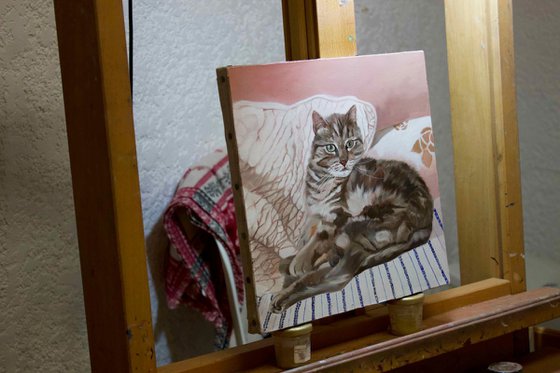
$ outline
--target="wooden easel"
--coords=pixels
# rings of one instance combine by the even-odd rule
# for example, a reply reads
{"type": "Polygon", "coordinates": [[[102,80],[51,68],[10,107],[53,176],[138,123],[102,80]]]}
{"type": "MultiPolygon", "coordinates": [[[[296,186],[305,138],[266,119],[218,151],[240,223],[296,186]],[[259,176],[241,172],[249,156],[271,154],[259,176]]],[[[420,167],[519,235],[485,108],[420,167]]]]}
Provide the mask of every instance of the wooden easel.
{"type": "MultiPolygon", "coordinates": [[[[457,207],[462,287],[427,297],[425,308],[426,331],[399,338],[386,334],[387,318],[384,308],[371,308],[362,314],[317,327],[313,335],[313,362],[296,371],[327,369],[381,371],[417,362],[425,367],[452,363],[465,367],[492,357],[501,358],[529,350],[527,327],[560,316],[560,294],[558,289],[542,289],[526,292],[519,166],[514,76],[511,0],[445,0],[455,166],[457,207]],[[500,356],[488,355],[489,351],[500,351],[500,356]]],[[[249,370],[276,371],[270,339],[157,368],[155,359],[131,102],[127,64],[122,3],[108,0],[55,0],[55,6],[81,263],[92,372],[176,372],[249,370]]],[[[291,60],[352,55],[356,53],[353,0],[283,0],[283,7],[287,58],[291,60]]]]}

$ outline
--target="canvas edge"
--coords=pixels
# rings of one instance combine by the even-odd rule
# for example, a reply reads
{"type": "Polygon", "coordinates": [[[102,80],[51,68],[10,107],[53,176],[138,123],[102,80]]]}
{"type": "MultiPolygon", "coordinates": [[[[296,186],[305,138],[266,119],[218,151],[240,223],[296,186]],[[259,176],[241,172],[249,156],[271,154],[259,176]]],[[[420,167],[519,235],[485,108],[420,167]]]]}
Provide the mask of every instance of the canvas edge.
{"type": "Polygon", "coordinates": [[[286,61],[280,61],[264,63],[256,64],[244,64],[228,66],[225,68],[234,70],[239,68],[254,67],[263,67],[276,65],[295,64],[302,64],[315,63],[319,62],[337,60],[358,59],[375,57],[388,56],[400,54],[421,54],[425,55],[425,51],[422,49],[412,49],[414,50],[409,50],[397,52],[380,53],[359,55],[346,56],[330,57],[323,57],[311,59],[296,60],[286,61]]]}
{"type": "Polygon", "coordinates": [[[255,334],[262,333],[257,304],[256,301],[256,293],[252,263],[252,258],[249,245],[247,221],[243,195],[243,189],[239,166],[239,158],[233,116],[233,106],[231,98],[231,93],[229,81],[229,66],[216,69],[218,87],[220,102],[224,124],[225,133],[224,133],[227,146],[235,208],[235,212],[237,223],[238,236],[244,276],[244,285],[246,292],[246,297],[248,328],[249,333],[255,334]]]}

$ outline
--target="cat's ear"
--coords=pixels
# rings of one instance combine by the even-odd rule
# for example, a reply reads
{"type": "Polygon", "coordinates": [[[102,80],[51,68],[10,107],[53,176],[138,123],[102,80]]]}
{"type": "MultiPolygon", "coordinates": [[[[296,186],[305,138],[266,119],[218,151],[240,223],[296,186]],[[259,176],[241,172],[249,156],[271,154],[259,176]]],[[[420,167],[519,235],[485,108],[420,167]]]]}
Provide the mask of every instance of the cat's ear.
{"type": "Polygon", "coordinates": [[[319,130],[320,128],[328,126],[327,125],[327,124],[321,115],[315,111],[313,111],[312,116],[313,128],[315,135],[319,130]]]}
{"type": "Polygon", "coordinates": [[[346,115],[349,120],[350,121],[356,123],[356,118],[357,116],[356,111],[357,113],[356,105],[353,105],[348,111],[346,115]]]}

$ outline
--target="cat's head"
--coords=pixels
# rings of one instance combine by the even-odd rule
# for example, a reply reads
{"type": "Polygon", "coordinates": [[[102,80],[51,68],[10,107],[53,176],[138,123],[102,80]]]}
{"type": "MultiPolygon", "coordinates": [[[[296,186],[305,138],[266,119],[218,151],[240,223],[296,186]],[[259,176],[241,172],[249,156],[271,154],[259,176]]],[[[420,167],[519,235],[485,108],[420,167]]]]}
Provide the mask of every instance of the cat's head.
{"type": "Polygon", "coordinates": [[[345,114],[335,113],[325,118],[315,111],[313,111],[312,116],[313,128],[315,135],[312,146],[312,154],[310,162],[313,167],[322,169],[334,177],[346,177],[351,173],[352,169],[362,156],[364,152],[363,138],[356,119],[356,106],[354,105],[345,114]]]}

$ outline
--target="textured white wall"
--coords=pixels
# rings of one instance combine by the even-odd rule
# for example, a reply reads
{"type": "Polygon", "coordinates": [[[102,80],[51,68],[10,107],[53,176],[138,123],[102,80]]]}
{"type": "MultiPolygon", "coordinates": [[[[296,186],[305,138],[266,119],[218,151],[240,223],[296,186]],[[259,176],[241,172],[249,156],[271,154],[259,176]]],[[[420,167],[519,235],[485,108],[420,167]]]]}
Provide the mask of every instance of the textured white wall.
{"type": "MultiPolygon", "coordinates": [[[[162,363],[209,351],[213,331],[196,313],[182,309],[175,311],[166,310],[162,281],[163,255],[167,243],[162,234],[161,215],[183,170],[210,149],[224,144],[222,125],[214,73],[215,67],[230,64],[256,63],[278,61],[284,58],[280,1],[268,0],[259,2],[227,3],[216,1],[207,2],[203,8],[176,1],[163,6],[146,1],[138,1],[135,6],[135,92],[134,101],[138,151],[145,226],[152,283],[152,304],[157,344],[158,363],[162,363]],[[197,325],[197,332],[184,333],[193,325],[197,325]]],[[[434,123],[438,144],[438,166],[442,175],[442,194],[446,218],[450,223],[455,219],[452,168],[452,154],[449,126],[449,107],[443,10],[443,1],[419,2],[399,1],[356,1],[356,11],[359,54],[424,49],[427,54],[434,123]]],[[[458,272],[455,225],[447,224],[447,236],[455,284],[458,272]]]]}
{"type": "MultiPolygon", "coordinates": [[[[514,22],[517,83],[518,112],[521,164],[527,274],[528,287],[533,288],[549,284],[560,287],[560,193],[559,188],[560,180],[560,65],[557,61],[560,57],[560,1],[553,0],[523,1],[515,0],[514,5],[514,22]]],[[[560,329],[560,319],[554,326],[560,329]]]]}
{"type": "MultiPolygon", "coordinates": [[[[2,317],[0,371],[88,371],[88,353],[81,287],[52,3],[27,0],[5,0],[0,3],[0,201],[0,313],[2,317]]],[[[197,314],[185,310],[169,311],[165,304],[161,280],[165,245],[159,218],[183,169],[213,148],[224,143],[214,73],[215,67],[230,64],[258,63],[283,60],[280,0],[226,2],[217,0],[202,2],[176,0],[165,2],[135,0],[135,92],[134,103],[143,208],[147,241],[158,364],[209,351],[213,332],[197,314]]],[[[558,124],[560,98],[559,73],[560,3],[556,0],[515,0],[514,5],[519,118],[528,275],[530,288],[560,281],[560,233],[558,229],[560,196],[556,186],[560,184],[560,135],[558,124]]],[[[438,163],[452,268],[457,268],[449,105],[442,0],[407,1],[356,0],[357,35],[360,54],[419,49],[426,50],[433,119],[438,145],[438,163]]]]}
{"type": "Polygon", "coordinates": [[[57,46],[52,1],[8,0],[0,3],[0,259],[0,372],[80,372],[89,370],[89,361],[74,215],[57,46]]]}
{"type": "Polygon", "coordinates": [[[174,192],[177,183],[186,168],[211,150],[225,145],[216,81],[215,69],[224,65],[273,62],[284,59],[281,5],[279,0],[226,2],[218,0],[199,2],[177,0],[157,3],[147,0],[135,0],[134,9],[134,113],[143,210],[151,284],[152,311],[155,333],[158,365],[212,351],[213,329],[199,314],[183,307],[173,311],[167,308],[163,281],[164,259],[167,246],[161,223],[162,213],[174,192]]]}

